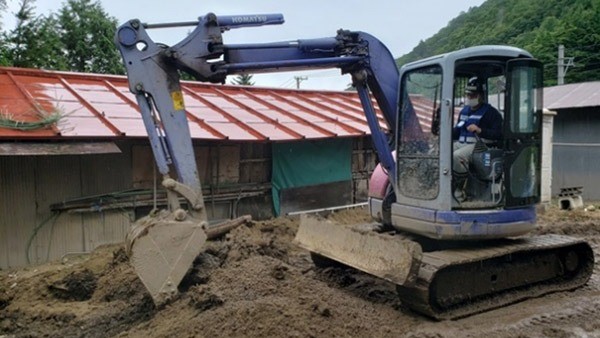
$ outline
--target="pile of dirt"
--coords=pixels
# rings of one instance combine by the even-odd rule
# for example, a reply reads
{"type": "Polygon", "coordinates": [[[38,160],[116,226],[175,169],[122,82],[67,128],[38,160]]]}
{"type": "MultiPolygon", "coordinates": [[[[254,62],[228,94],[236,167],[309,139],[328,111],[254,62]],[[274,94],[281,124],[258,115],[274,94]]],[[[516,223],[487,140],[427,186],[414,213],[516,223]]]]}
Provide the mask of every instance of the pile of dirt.
{"type": "MultiPolygon", "coordinates": [[[[568,293],[558,293],[455,321],[435,322],[405,309],[395,294],[395,285],[351,269],[339,267],[317,268],[312,264],[309,253],[294,245],[293,239],[298,227],[298,218],[279,218],[266,221],[251,222],[208,244],[180,285],[180,297],[158,310],[128,263],[123,247],[119,245],[101,247],[88,256],[73,260],[0,273],[0,337],[204,337],[227,336],[286,336],[317,337],[342,336],[413,337],[476,336],[503,337],[514,336],[531,337],[600,336],[600,325],[596,319],[600,312],[600,283],[596,273],[585,287],[568,293]]],[[[575,213],[552,208],[540,217],[539,233],[562,233],[588,239],[596,252],[600,252],[600,213],[575,213]]],[[[352,223],[371,222],[365,210],[355,209],[328,215],[338,222],[352,223]]]]}

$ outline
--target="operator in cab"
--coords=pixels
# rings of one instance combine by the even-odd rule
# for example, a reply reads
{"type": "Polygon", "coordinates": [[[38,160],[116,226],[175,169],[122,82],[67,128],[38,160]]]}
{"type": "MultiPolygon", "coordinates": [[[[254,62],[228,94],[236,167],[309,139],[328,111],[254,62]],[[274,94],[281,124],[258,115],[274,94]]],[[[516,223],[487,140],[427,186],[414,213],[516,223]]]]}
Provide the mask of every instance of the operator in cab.
{"type": "Polygon", "coordinates": [[[465,196],[456,196],[457,194],[461,195],[468,175],[471,158],[475,145],[479,139],[488,145],[496,143],[502,139],[503,120],[501,114],[492,106],[484,101],[485,92],[483,83],[475,76],[469,79],[465,88],[465,105],[461,111],[456,125],[453,129],[454,150],[453,155],[453,172],[455,184],[455,195],[458,199],[465,196]]]}

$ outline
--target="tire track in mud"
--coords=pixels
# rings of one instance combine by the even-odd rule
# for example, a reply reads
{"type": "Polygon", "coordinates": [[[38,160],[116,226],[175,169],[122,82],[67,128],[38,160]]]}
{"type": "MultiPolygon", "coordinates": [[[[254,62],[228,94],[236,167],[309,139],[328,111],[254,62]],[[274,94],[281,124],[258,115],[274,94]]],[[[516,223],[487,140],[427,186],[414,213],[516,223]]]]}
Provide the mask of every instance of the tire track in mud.
{"type": "Polygon", "coordinates": [[[560,301],[555,302],[560,308],[553,309],[524,318],[513,323],[507,323],[501,315],[497,317],[498,322],[491,327],[485,328],[490,323],[467,323],[463,320],[434,323],[428,326],[424,326],[406,334],[407,337],[416,338],[451,337],[485,337],[489,338],[498,337],[600,337],[600,323],[596,322],[600,314],[600,299],[595,299],[583,296],[567,301],[568,295],[563,295],[560,301]]]}
{"type": "Polygon", "coordinates": [[[575,305],[571,302],[572,305],[564,304],[566,306],[554,312],[548,312],[532,316],[505,328],[493,331],[488,334],[493,335],[504,335],[517,336],[525,332],[533,333],[537,331],[543,334],[555,331],[561,331],[575,335],[575,331],[580,331],[594,333],[594,337],[600,335],[600,327],[593,327],[589,331],[579,326],[583,326],[587,323],[596,321],[600,312],[600,300],[580,297],[575,305]]]}

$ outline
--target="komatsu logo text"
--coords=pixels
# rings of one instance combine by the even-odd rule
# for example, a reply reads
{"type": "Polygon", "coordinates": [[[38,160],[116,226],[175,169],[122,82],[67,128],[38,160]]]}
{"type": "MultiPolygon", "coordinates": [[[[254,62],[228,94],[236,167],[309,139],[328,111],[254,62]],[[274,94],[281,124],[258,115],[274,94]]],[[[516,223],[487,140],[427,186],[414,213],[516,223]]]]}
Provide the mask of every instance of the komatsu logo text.
{"type": "Polygon", "coordinates": [[[268,21],[267,16],[262,16],[259,15],[255,16],[235,16],[231,18],[232,22],[237,24],[250,23],[263,23],[268,21]]]}

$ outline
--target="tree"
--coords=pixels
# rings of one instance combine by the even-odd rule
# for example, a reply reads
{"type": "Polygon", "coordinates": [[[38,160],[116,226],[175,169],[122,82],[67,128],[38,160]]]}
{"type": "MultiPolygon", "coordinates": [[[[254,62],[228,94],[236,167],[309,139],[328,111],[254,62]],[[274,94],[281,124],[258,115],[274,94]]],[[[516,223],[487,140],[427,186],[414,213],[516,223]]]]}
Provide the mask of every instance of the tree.
{"type": "Polygon", "coordinates": [[[35,17],[33,4],[35,0],[21,0],[19,11],[16,13],[17,25],[13,30],[3,36],[6,46],[4,53],[4,64],[14,66],[32,68],[61,69],[65,69],[66,65],[62,45],[59,34],[59,27],[56,18],[52,15],[48,17],[41,16],[35,17]]]}
{"type": "Polygon", "coordinates": [[[6,2],[6,0],[0,0],[0,17],[4,14],[3,12],[5,11],[7,7],[6,2]]]}
{"type": "MultiPolygon", "coordinates": [[[[7,44],[4,38],[4,33],[0,34],[0,66],[5,66],[10,64],[10,60],[8,59],[6,54],[8,49],[7,44]]],[[[0,0],[0,18],[3,16],[6,9],[6,0],[0,0]]],[[[0,20],[0,28],[2,27],[2,23],[0,20]]]]}
{"type": "MultiPolygon", "coordinates": [[[[22,67],[39,68],[84,72],[123,74],[124,70],[119,53],[113,42],[117,24],[115,19],[107,15],[98,2],[91,2],[91,0],[68,0],[57,14],[36,17],[34,11],[34,0],[21,0],[20,8],[16,15],[17,25],[10,33],[3,34],[0,43],[0,64],[22,67]]],[[[2,4],[0,0],[0,9],[2,4]]]]}
{"type": "Polygon", "coordinates": [[[123,74],[124,70],[119,53],[113,42],[113,38],[117,27],[117,20],[106,13],[99,3],[88,0],[68,0],[59,11],[58,20],[60,26],[61,40],[64,47],[67,66],[69,71],[102,73],[123,74]]]}
{"type": "Polygon", "coordinates": [[[232,80],[232,84],[239,85],[243,85],[252,86],[255,84],[252,80],[253,75],[247,74],[241,74],[237,76],[232,80]]]}

